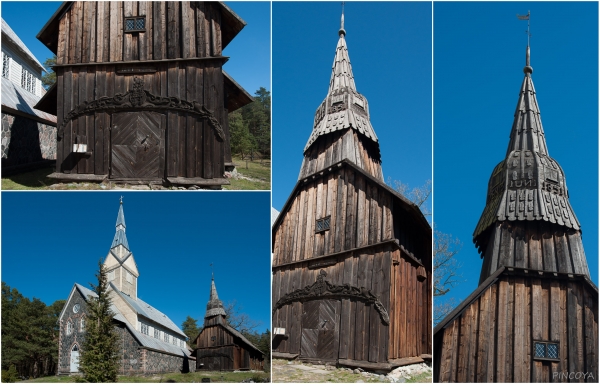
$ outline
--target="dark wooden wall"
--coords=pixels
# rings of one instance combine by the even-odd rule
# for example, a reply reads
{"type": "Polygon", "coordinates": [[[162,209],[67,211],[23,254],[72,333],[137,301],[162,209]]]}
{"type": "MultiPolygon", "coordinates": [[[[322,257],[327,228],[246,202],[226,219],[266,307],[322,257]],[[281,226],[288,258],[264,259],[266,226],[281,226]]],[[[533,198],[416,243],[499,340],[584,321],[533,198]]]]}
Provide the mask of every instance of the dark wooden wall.
{"type": "Polygon", "coordinates": [[[347,130],[334,132],[321,137],[311,146],[305,154],[299,177],[301,179],[318,171],[328,167],[344,159],[348,159],[371,175],[383,181],[383,177],[381,163],[377,160],[379,157],[379,153],[373,153],[380,150],[372,143],[370,139],[359,138],[360,134],[356,131],[352,129],[347,130]]]}
{"type": "Polygon", "coordinates": [[[391,193],[348,165],[333,171],[324,176],[305,182],[293,198],[291,205],[274,233],[274,266],[286,263],[298,261],[375,244],[388,240],[397,239],[401,241],[401,245],[427,265],[431,254],[431,235],[404,209],[396,205],[401,205],[391,193]],[[331,225],[330,230],[315,235],[315,220],[331,215],[331,225]]]}
{"type": "Polygon", "coordinates": [[[562,226],[538,221],[513,223],[505,221],[497,223],[489,229],[489,243],[485,245],[484,262],[480,278],[480,283],[484,281],[498,269],[503,266],[510,266],[565,273],[583,274],[589,276],[589,271],[581,238],[581,232],[573,229],[566,229],[562,226]]]}
{"type": "Polygon", "coordinates": [[[561,376],[554,376],[553,372],[587,372],[593,374],[593,383],[598,377],[598,293],[589,284],[581,280],[553,279],[501,275],[498,280],[489,287],[456,318],[436,334],[434,358],[434,381],[445,382],[539,382],[570,381],[561,376]],[[560,341],[560,362],[533,360],[533,340],[560,341]]]}
{"type": "Polygon", "coordinates": [[[130,61],[135,60],[155,60],[215,56],[222,55],[221,16],[220,6],[216,3],[204,2],[168,2],[140,1],[114,2],[75,2],[67,13],[60,19],[57,64],[130,61]],[[123,33],[123,17],[146,15],[146,31],[139,33],[123,33]]]}
{"type": "Polygon", "coordinates": [[[215,325],[209,325],[205,322],[205,327],[196,340],[196,347],[197,369],[202,369],[206,370],[213,369],[220,370],[251,369],[262,370],[264,366],[264,359],[262,355],[256,351],[245,346],[240,339],[223,327],[215,322],[215,325]],[[214,342],[212,339],[213,335],[215,338],[214,342]],[[201,367],[202,362],[205,366],[201,367]]]}
{"type": "MultiPolygon", "coordinates": [[[[167,177],[200,177],[205,178],[222,177],[224,170],[224,145],[206,119],[202,119],[190,114],[165,109],[167,125],[162,128],[166,132],[164,156],[167,177]]],[[[222,92],[223,86],[223,78],[220,66],[209,63],[196,63],[187,65],[179,62],[153,64],[157,72],[136,76],[143,77],[145,89],[158,96],[172,96],[202,104],[214,113],[217,120],[223,121],[224,115],[222,92]]],[[[102,175],[107,174],[110,160],[110,114],[106,112],[98,112],[73,119],[64,127],[64,137],[57,144],[57,163],[63,173],[73,173],[102,175]],[[88,157],[71,154],[72,144],[76,141],[76,136],[83,137],[92,155],[88,157]]],[[[105,96],[111,97],[118,93],[124,93],[132,89],[134,75],[117,74],[118,66],[110,65],[88,67],[84,66],[67,67],[57,73],[57,86],[65,92],[59,92],[58,107],[58,121],[62,122],[65,116],[79,104],[105,96]]]]}

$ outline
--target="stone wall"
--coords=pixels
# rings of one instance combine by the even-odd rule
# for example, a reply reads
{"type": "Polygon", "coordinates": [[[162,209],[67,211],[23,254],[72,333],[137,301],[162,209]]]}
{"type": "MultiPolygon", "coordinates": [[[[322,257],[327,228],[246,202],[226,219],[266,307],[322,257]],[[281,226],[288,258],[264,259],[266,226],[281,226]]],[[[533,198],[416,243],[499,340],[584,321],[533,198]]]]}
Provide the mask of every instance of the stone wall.
{"type": "Polygon", "coordinates": [[[67,302],[63,317],[60,321],[59,349],[58,364],[58,374],[68,374],[70,371],[70,354],[73,347],[75,344],[81,350],[85,336],[85,332],[80,331],[79,323],[82,316],[86,316],[87,306],[86,302],[83,297],[76,288],[74,294],[71,300],[67,302]],[[71,334],[67,334],[67,325],[69,321],[73,324],[73,330],[71,334]],[[81,306],[77,313],[73,313],[73,308],[77,303],[81,306]]]}
{"type": "Polygon", "coordinates": [[[187,372],[195,370],[195,361],[183,356],[176,356],[164,354],[145,349],[142,352],[145,369],[144,374],[174,372],[187,372]]]}
{"type": "Polygon", "coordinates": [[[25,117],[12,115],[5,113],[1,113],[1,155],[2,167],[12,167],[49,160],[56,160],[56,127],[44,124],[25,117]]]}
{"type": "Polygon", "coordinates": [[[119,374],[127,375],[143,373],[143,354],[144,350],[139,350],[140,344],[134,338],[128,329],[123,325],[119,324],[116,328],[120,336],[119,344],[119,349],[121,353],[121,366],[119,370],[119,374]]]}

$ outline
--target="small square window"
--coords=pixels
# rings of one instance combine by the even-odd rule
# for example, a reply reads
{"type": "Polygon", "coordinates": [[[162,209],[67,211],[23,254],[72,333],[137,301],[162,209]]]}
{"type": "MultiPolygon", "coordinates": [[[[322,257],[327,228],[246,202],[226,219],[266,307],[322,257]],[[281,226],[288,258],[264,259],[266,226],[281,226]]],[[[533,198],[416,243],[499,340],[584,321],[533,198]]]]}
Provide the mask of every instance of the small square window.
{"type": "Polygon", "coordinates": [[[534,359],[541,360],[559,360],[559,343],[546,341],[534,341],[534,359]]]}
{"type": "Polygon", "coordinates": [[[330,229],[330,221],[331,217],[327,215],[327,217],[320,219],[316,220],[315,232],[317,233],[325,231],[330,229]]]}
{"type": "Polygon", "coordinates": [[[145,30],[145,16],[140,16],[142,17],[133,17],[125,18],[124,22],[125,32],[130,32],[128,33],[137,32],[144,32],[145,30]]]}

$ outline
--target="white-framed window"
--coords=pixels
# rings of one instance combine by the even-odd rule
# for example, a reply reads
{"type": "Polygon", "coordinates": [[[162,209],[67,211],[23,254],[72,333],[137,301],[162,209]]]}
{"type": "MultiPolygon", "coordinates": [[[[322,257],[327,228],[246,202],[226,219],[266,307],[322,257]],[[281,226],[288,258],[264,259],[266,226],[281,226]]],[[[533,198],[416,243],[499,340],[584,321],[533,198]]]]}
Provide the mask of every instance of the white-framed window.
{"type": "Polygon", "coordinates": [[[21,86],[21,87],[28,91],[32,93],[35,93],[35,80],[36,80],[33,76],[27,69],[23,68],[22,67],[21,86]]]}
{"type": "Polygon", "coordinates": [[[7,78],[9,78],[10,64],[10,56],[9,56],[4,52],[2,52],[2,77],[7,78]]]}
{"type": "Polygon", "coordinates": [[[73,324],[71,320],[70,319],[67,323],[66,332],[67,335],[71,335],[73,331],[73,324]]]}
{"type": "Polygon", "coordinates": [[[132,274],[128,271],[126,271],[126,281],[131,284],[132,284],[133,280],[133,278],[132,274]]]}
{"type": "Polygon", "coordinates": [[[79,332],[84,332],[85,330],[85,317],[81,317],[80,321],[79,332]]]}
{"type": "Polygon", "coordinates": [[[147,324],[141,323],[141,333],[147,335],[149,334],[148,326],[147,324]]]}
{"type": "Polygon", "coordinates": [[[169,336],[165,331],[164,336],[164,341],[168,343],[169,341],[169,336]]]}
{"type": "Polygon", "coordinates": [[[178,343],[178,339],[174,337],[173,336],[173,340],[172,340],[174,345],[177,345],[178,343]]]}
{"type": "Polygon", "coordinates": [[[160,337],[160,331],[156,328],[154,328],[154,338],[159,339],[160,337]]]}
{"type": "Polygon", "coordinates": [[[109,272],[108,273],[107,277],[109,282],[114,280],[115,278],[115,270],[113,270],[109,272]]]}

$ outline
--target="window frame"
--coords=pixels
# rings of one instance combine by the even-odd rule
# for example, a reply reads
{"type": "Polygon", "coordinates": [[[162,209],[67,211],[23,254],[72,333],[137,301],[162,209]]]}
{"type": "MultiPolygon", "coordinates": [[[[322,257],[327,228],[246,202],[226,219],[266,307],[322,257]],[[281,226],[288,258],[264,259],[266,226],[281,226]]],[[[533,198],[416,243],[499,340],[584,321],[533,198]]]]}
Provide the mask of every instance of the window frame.
{"type": "Polygon", "coordinates": [[[10,68],[11,58],[6,52],[2,51],[2,58],[3,62],[2,73],[2,77],[8,79],[10,78],[10,68]]]}
{"type": "Polygon", "coordinates": [[[66,335],[71,335],[73,332],[73,322],[70,320],[67,321],[66,330],[66,335]]]}
{"type": "Polygon", "coordinates": [[[146,17],[145,15],[141,15],[139,16],[134,16],[124,17],[123,22],[124,33],[133,33],[146,32],[146,17]],[[142,29],[132,29],[128,30],[126,26],[128,20],[133,20],[134,22],[134,27],[136,24],[138,19],[143,19],[144,21],[144,28],[142,29]]]}
{"type": "Polygon", "coordinates": [[[315,221],[315,233],[322,233],[327,231],[330,230],[331,226],[331,215],[328,215],[315,221]],[[318,229],[319,223],[322,223],[323,228],[322,229],[318,229]],[[327,224],[326,228],[325,224],[327,224]]]}
{"type": "Polygon", "coordinates": [[[533,340],[532,347],[532,359],[539,361],[551,361],[556,362],[560,361],[560,342],[556,341],[542,340],[533,340]],[[557,357],[555,358],[548,357],[548,344],[555,344],[557,347],[557,357]],[[536,344],[543,344],[545,349],[544,357],[540,357],[536,356],[536,344]]]}

